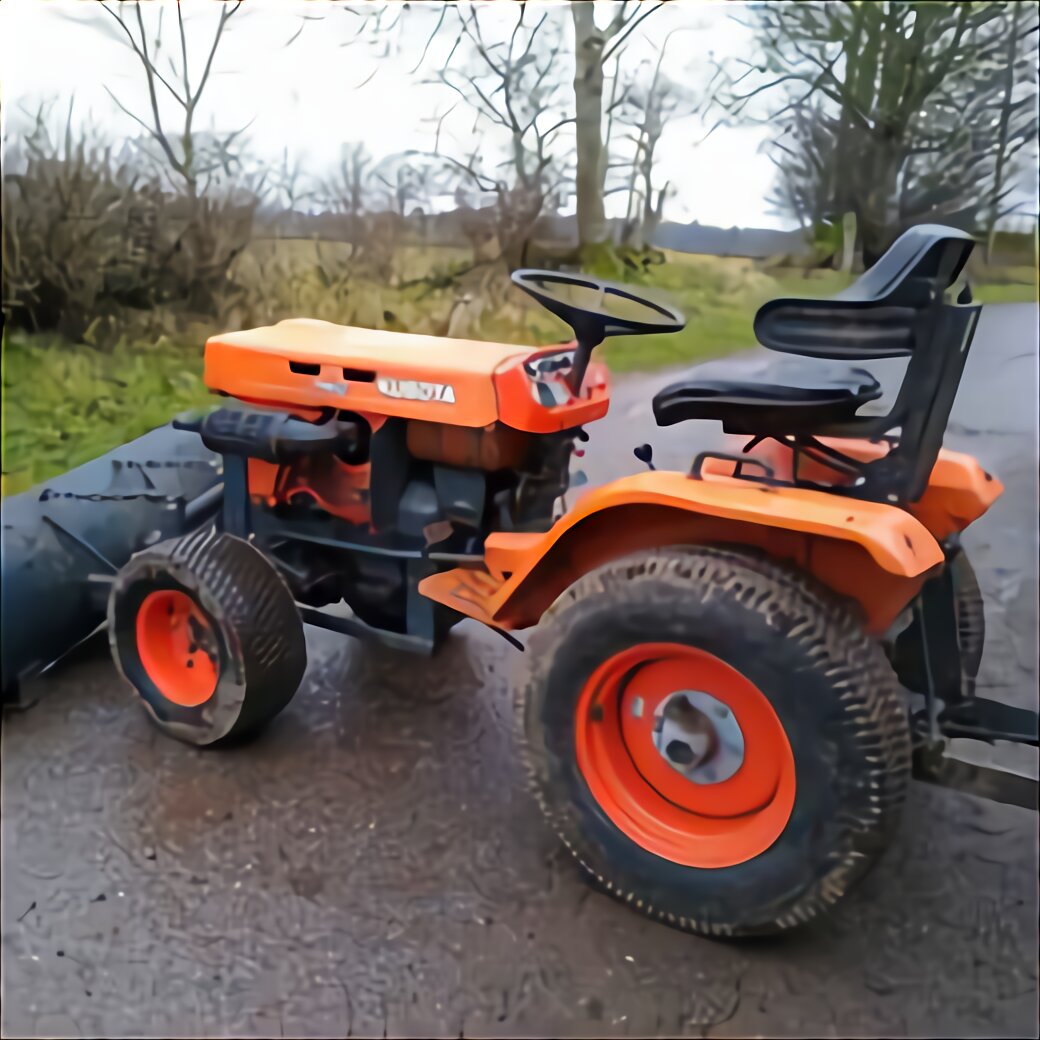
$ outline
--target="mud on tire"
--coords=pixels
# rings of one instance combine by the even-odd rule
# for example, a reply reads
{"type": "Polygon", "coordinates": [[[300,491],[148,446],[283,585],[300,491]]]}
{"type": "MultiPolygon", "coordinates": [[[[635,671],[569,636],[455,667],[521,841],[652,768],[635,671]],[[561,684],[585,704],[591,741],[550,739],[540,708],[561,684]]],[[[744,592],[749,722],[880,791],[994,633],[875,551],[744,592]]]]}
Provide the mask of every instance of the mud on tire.
{"type": "MultiPolygon", "coordinates": [[[[961,662],[964,697],[974,696],[976,680],[981,664],[985,640],[985,617],[983,596],[973,567],[965,553],[961,549],[951,557],[948,564],[952,580],[958,644],[961,662]]],[[[927,681],[919,638],[916,634],[916,623],[912,621],[906,632],[888,641],[887,651],[899,681],[908,689],[922,693],[927,689],[927,681]]]]}
{"type": "Polygon", "coordinates": [[[954,589],[959,645],[963,670],[972,687],[980,669],[985,640],[985,621],[983,597],[976,574],[966,554],[960,550],[950,562],[954,589]]]}
{"type": "Polygon", "coordinates": [[[306,649],[302,623],[290,591],[269,561],[247,541],[208,528],[152,547],[134,556],[117,575],[108,603],[108,629],[112,654],[119,671],[132,686],[154,722],[168,735],[197,746],[235,742],[256,732],[289,704],[306,668],[306,649]],[[150,630],[142,625],[142,613],[153,612],[157,602],[161,612],[168,612],[173,625],[175,610],[190,612],[190,646],[181,649],[181,658],[190,651],[191,661],[212,674],[211,695],[197,685],[197,669],[179,674],[175,666],[160,672],[139,642],[150,630]]]}
{"type": "Polygon", "coordinates": [[[546,818],[591,878],[610,894],[655,919],[704,935],[737,936],[775,933],[806,922],[837,902],[873,864],[896,827],[909,775],[910,739],[906,710],[895,677],[881,647],[867,637],[850,609],[802,574],[743,550],[700,547],[652,551],[613,561],[575,582],[547,611],[527,645],[528,676],[518,691],[517,708],[526,736],[525,756],[533,790],[546,818]],[[715,868],[685,865],[647,850],[616,825],[592,792],[579,763],[576,741],[581,693],[606,660],[645,642],[693,648],[734,668],[762,692],[783,728],[793,756],[794,792],[789,817],[772,844],[743,861],[715,868]]]}

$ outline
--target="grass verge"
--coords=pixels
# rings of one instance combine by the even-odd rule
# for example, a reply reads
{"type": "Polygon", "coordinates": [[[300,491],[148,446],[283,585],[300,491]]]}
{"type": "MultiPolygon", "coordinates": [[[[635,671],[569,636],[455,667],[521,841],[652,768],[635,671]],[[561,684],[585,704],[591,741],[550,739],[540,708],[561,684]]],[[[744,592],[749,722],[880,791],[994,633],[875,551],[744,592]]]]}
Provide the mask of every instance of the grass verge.
{"type": "Polygon", "coordinates": [[[20,337],[5,335],[3,345],[2,494],[18,492],[82,464],[169,421],[177,412],[204,404],[210,399],[201,379],[201,349],[162,342],[147,348],[123,345],[107,352],[48,336],[20,337]]]}

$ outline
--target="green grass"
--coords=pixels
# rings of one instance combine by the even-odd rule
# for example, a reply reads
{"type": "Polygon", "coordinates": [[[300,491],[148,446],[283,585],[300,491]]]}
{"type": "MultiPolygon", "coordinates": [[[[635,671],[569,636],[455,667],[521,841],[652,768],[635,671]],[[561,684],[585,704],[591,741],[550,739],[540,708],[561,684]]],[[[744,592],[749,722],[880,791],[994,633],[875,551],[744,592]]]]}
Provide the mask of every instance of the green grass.
{"type": "Polygon", "coordinates": [[[602,350],[612,369],[619,373],[653,369],[718,357],[757,345],[752,326],[755,312],[763,302],[780,295],[805,296],[824,296],[833,294],[849,284],[849,277],[833,271],[812,271],[808,277],[801,270],[781,269],[767,273],[751,260],[669,253],[665,265],[649,269],[648,291],[662,290],[687,318],[687,326],[679,334],[660,336],[624,337],[608,340],[602,350]]]}
{"type": "Polygon", "coordinates": [[[976,302],[986,304],[1009,303],[1035,303],[1039,300],[1036,282],[1032,285],[1019,283],[1002,283],[981,284],[973,286],[973,295],[976,302]]]}
{"type": "MultiPolygon", "coordinates": [[[[2,494],[16,493],[85,462],[164,423],[179,411],[213,402],[201,381],[203,331],[189,346],[164,340],[156,344],[120,345],[108,352],[49,336],[5,335],[3,346],[2,494]]],[[[608,340],[599,351],[616,373],[643,371],[716,357],[755,345],[751,322],[758,305],[776,295],[826,296],[848,285],[849,277],[833,271],[765,270],[744,259],[668,254],[666,263],[651,268],[645,280],[647,293],[660,292],[685,312],[688,324],[682,332],[667,336],[623,337],[608,340]]],[[[512,306],[500,313],[485,314],[473,336],[510,342],[557,343],[568,330],[541,309],[512,306]]],[[[984,303],[1036,301],[1036,274],[1029,266],[986,272],[986,281],[975,275],[975,298],[984,303]]],[[[422,312],[418,289],[398,291],[383,288],[379,294],[380,307],[413,316],[422,312]]],[[[313,243],[298,243],[292,246],[308,263],[313,243]]]]}
{"type": "Polygon", "coordinates": [[[5,336],[3,345],[2,494],[15,493],[81,464],[168,421],[173,415],[211,400],[201,380],[201,349],[163,342],[150,347],[119,347],[108,354],[54,337],[5,336]]]}
{"type": "MultiPolygon", "coordinates": [[[[987,268],[981,265],[968,271],[974,302],[985,304],[1012,303],[1034,303],[1038,301],[1037,274],[1035,269],[1028,266],[1000,267],[987,268]]],[[[808,279],[799,271],[777,271],[775,283],[779,294],[824,296],[834,294],[852,282],[850,277],[834,271],[814,271],[808,279]]]]}
{"type": "Polygon", "coordinates": [[[606,360],[611,370],[617,373],[645,371],[722,356],[735,351],[752,347],[756,344],[751,322],[754,310],[719,308],[705,308],[697,313],[686,313],[688,325],[678,334],[620,337],[609,339],[601,349],[601,357],[606,360]]]}

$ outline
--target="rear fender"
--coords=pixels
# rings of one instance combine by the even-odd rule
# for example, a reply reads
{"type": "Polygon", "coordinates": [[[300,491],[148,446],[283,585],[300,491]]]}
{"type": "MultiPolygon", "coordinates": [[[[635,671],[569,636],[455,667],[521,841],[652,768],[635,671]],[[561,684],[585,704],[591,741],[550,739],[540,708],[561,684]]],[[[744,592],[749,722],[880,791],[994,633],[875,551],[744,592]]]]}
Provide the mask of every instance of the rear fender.
{"type": "Polygon", "coordinates": [[[421,593],[496,627],[515,629],[534,624],[562,591],[585,573],[613,559],[642,550],[675,545],[726,544],[752,547],[809,572],[833,591],[858,603],[868,630],[880,634],[887,630],[944,558],[941,547],[917,519],[895,506],[850,500],[820,491],[767,485],[720,476],[697,481],[677,472],[652,471],[623,478],[589,492],[545,534],[494,533],[485,540],[486,570],[455,569],[423,580],[421,593]]]}
{"type": "MultiPolygon", "coordinates": [[[[963,530],[985,513],[1004,490],[1002,483],[970,455],[942,448],[939,452],[926,488],[918,501],[909,504],[908,509],[940,543],[963,530]]],[[[790,445],[769,439],[751,447],[747,454],[768,463],[780,479],[791,480],[793,454],[790,445]]],[[[861,439],[820,437],[820,442],[856,460],[869,463],[883,457],[889,449],[885,443],[861,439]]],[[[803,455],[799,465],[799,475],[805,480],[839,484],[847,479],[834,469],[803,455]]],[[[708,459],[704,473],[732,474],[733,464],[723,459],[708,459]]],[[[740,438],[732,450],[737,454],[747,451],[746,438],[740,438]]]]}

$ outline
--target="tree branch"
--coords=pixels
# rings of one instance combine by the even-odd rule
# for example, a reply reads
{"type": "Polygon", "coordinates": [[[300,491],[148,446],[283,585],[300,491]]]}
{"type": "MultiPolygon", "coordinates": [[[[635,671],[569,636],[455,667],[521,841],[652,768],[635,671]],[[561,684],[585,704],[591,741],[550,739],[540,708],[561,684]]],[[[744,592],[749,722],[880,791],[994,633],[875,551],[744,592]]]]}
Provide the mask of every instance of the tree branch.
{"type": "Polygon", "coordinates": [[[185,98],[190,97],[191,93],[189,78],[189,73],[187,53],[187,46],[182,7],[181,0],[177,0],[176,4],[179,35],[181,47],[182,61],[182,69],[185,98]]]}
{"type": "Polygon", "coordinates": [[[446,2],[442,6],[436,25],[429,35],[423,48],[419,59],[415,66],[408,71],[410,75],[415,73],[421,66],[425,60],[429,48],[444,22],[449,6],[446,2]]]}
{"type": "Polygon", "coordinates": [[[222,6],[219,21],[215,32],[213,41],[200,82],[191,101],[191,105],[193,109],[198,102],[209,76],[219,41],[226,25],[229,20],[240,8],[243,0],[233,0],[235,2],[222,6]]]}
{"type": "Polygon", "coordinates": [[[664,5],[663,3],[658,3],[632,18],[625,29],[603,53],[603,60],[605,61],[619,48],[638,25],[656,11],[661,9],[664,5]]]}
{"type": "MultiPolygon", "coordinates": [[[[135,53],[145,66],[169,91],[183,107],[184,101],[178,93],[153,65],[147,54],[147,46],[144,40],[144,30],[143,23],[141,24],[142,44],[146,47],[143,53],[122,17],[106,5],[105,0],[97,0],[105,11],[114,19],[123,31],[135,53]]],[[[137,16],[140,22],[140,11],[136,10],[137,16]]]]}
{"type": "Polygon", "coordinates": [[[158,142],[171,165],[180,176],[185,176],[183,167],[166,138],[153,127],[134,113],[123,104],[107,85],[103,85],[106,91],[115,103],[117,107],[141,126],[158,142]]]}

